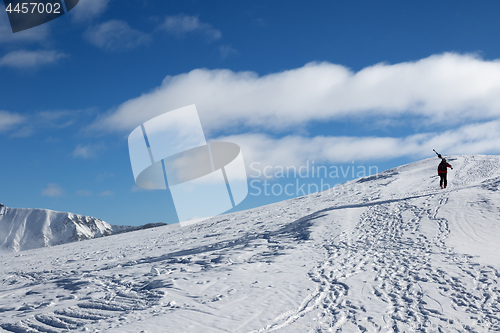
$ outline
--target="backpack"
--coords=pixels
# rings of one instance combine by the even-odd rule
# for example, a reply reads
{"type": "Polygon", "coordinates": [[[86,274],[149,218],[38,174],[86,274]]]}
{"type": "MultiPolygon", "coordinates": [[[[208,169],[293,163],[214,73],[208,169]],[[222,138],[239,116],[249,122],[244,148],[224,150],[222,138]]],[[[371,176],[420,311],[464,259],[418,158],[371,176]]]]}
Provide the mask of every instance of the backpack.
{"type": "Polygon", "coordinates": [[[443,162],[442,161],[439,165],[438,170],[441,172],[446,172],[447,170],[447,163],[443,162]]]}

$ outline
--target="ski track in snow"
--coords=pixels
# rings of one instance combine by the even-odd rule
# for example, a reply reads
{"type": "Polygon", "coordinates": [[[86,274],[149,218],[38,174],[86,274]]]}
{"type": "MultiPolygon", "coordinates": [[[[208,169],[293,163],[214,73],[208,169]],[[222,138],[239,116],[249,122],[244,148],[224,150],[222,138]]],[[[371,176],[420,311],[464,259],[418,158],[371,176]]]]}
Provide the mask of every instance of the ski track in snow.
{"type": "Polygon", "coordinates": [[[333,193],[321,193],[244,212],[235,213],[185,228],[179,228],[151,236],[151,230],[133,232],[147,238],[128,245],[118,243],[119,237],[133,237],[129,235],[108,237],[117,248],[105,247],[107,239],[79,242],[80,250],[66,244],[63,253],[73,253],[70,259],[60,259],[51,248],[46,260],[59,269],[35,270],[45,265],[41,257],[26,258],[21,268],[2,268],[0,290],[0,331],[37,333],[41,332],[90,331],[114,329],[118,332],[139,331],[136,327],[148,327],[147,332],[331,332],[500,332],[500,268],[496,263],[488,264],[477,262],[475,255],[459,252],[447,244],[450,234],[456,232],[450,226],[458,223],[470,231],[470,239],[484,242],[470,221],[452,221],[441,211],[458,200],[457,194],[467,190],[481,191],[481,209],[489,208],[490,216],[498,220],[500,209],[491,194],[498,195],[500,159],[494,156],[462,156],[450,160],[455,169],[450,175],[448,190],[436,190],[436,179],[429,179],[430,166],[435,169],[435,160],[422,161],[337,187],[333,193]],[[415,178],[399,176],[412,171],[415,178]]]}

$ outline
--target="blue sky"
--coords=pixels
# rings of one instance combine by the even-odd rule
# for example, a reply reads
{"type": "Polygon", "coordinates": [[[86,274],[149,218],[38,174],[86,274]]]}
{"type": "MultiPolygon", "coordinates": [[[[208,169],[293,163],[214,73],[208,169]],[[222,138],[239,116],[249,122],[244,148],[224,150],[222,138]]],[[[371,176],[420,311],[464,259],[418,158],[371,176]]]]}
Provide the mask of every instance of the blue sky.
{"type": "MultiPolygon", "coordinates": [[[[249,175],[256,174],[250,167],[304,166],[307,162],[330,167],[376,167],[380,170],[432,156],[432,147],[447,154],[500,153],[500,55],[498,14],[500,9],[499,1],[308,1],[155,1],[81,0],[71,12],[47,24],[16,34],[11,32],[5,11],[0,14],[0,202],[12,207],[45,208],[94,216],[111,223],[136,225],[159,221],[174,222],[173,206],[165,191],[144,191],[135,187],[128,153],[127,136],[135,127],[161,113],[195,103],[208,140],[222,139],[240,144],[249,175]]],[[[288,198],[284,195],[249,196],[238,208],[247,208],[288,198]]],[[[269,182],[285,185],[297,179],[274,177],[269,182]]],[[[353,178],[349,176],[325,179],[332,185],[353,178]]],[[[306,184],[319,183],[320,179],[299,179],[306,184]]]]}

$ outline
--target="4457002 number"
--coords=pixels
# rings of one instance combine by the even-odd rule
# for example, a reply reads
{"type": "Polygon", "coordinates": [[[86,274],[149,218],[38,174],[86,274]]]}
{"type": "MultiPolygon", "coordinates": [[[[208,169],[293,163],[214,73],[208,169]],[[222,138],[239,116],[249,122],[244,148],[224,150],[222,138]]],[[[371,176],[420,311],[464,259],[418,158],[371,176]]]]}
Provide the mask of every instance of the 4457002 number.
{"type": "Polygon", "coordinates": [[[16,12],[17,13],[33,13],[31,14],[37,13],[41,14],[45,13],[49,14],[53,13],[54,14],[61,14],[61,4],[59,3],[17,3],[13,9],[10,2],[6,9],[8,13],[16,12]]]}

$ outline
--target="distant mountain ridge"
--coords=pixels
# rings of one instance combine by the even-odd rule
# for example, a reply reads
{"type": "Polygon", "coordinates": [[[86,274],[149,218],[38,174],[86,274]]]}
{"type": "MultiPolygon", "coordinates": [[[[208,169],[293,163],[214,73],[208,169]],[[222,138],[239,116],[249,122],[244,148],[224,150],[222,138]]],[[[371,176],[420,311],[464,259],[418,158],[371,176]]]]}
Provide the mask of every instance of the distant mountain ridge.
{"type": "Polygon", "coordinates": [[[66,212],[60,212],[44,209],[10,208],[0,203],[0,249],[14,251],[16,252],[25,250],[62,244],[90,239],[154,227],[164,225],[164,223],[155,223],[137,227],[112,225],[100,219],[66,212]]]}

